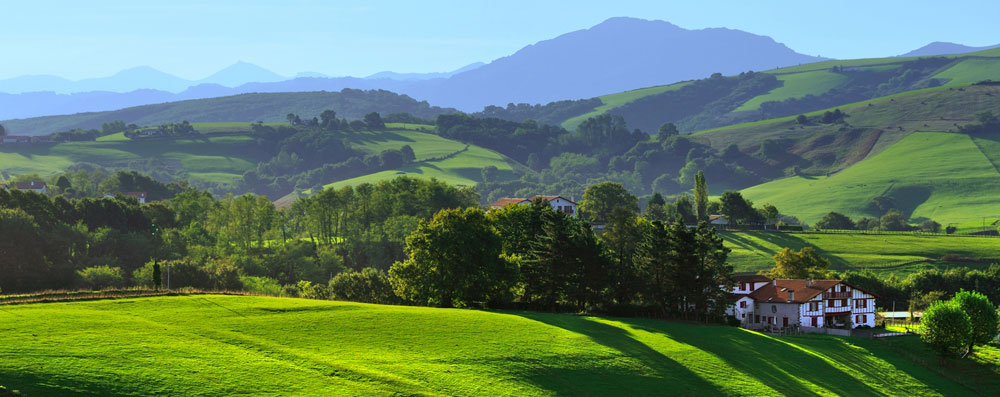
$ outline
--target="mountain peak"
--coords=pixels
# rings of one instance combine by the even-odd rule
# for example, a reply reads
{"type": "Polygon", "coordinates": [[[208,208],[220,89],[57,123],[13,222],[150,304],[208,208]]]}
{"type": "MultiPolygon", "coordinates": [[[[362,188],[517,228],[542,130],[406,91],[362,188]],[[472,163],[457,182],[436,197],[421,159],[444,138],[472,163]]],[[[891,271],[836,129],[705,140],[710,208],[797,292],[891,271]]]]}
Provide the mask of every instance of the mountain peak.
{"type": "Polygon", "coordinates": [[[285,77],[259,66],[251,63],[240,60],[233,64],[203,79],[196,82],[200,84],[216,84],[229,87],[234,87],[252,82],[273,82],[285,80],[285,77]]]}
{"type": "Polygon", "coordinates": [[[980,47],[974,47],[956,43],[948,42],[935,41],[917,49],[898,56],[899,57],[909,57],[932,56],[958,54],[981,51],[1000,47],[1000,44],[980,47]]]}

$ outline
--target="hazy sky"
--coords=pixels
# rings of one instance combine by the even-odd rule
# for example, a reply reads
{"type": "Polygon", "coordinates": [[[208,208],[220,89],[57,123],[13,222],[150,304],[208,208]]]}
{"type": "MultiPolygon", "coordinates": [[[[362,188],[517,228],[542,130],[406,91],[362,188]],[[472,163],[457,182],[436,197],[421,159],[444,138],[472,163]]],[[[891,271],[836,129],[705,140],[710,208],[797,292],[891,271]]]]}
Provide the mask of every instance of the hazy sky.
{"type": "Polygon", "coordinates": [[[666,20],[685,28],[726,27],[769,36],[801,53],[836,58],[852,58],[898,55],[933,41],[948,41],[977,46],[1000,43],[1000,28],[995,21],[1000,12],[999,1],[925,1],[921,0],[809,1],[802,0],[658,1],[547,1],[543,0],[463,1],[406,0],[388,1],[320,1],[298,0],[264,1],[126,1],[3,1],[0,6],[0,79],[26,74],[55,74],[74,79],[104,76],[132,66],[146,65],[190,79],[201,78],[241,59],[286,75],[304,72],[361,76],[381,71],[422,72],[451,70],[476,61],[487,61],[510,54],[526,45],[571,31],[587,28],[615,15],[666,20]]]}

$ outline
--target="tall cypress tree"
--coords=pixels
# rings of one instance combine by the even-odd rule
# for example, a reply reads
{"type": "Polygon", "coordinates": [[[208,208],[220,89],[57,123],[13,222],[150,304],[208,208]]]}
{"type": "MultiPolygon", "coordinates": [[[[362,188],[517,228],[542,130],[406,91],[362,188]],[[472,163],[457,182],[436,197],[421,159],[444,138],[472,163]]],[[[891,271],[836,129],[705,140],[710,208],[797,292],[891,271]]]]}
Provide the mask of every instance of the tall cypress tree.
{"type": "Polygon", "coordinates": [[[695,177],[695,185],[694,189],[695,205],[696,214],[698,221],[707,221],[709,214],[707,214],[708,200],[708,189],[703,171],[699,171],[695,177]]]}

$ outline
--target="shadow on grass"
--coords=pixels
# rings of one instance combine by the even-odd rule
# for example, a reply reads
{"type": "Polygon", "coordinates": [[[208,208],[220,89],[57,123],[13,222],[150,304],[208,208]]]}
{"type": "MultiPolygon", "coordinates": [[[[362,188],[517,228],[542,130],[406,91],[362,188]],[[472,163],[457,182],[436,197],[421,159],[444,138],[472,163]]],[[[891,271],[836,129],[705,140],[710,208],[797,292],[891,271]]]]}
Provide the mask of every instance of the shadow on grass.
{"type": "Polygon", "coordinates": [[[738,329],[719,326],[696,326],[649,320],[640,320],[644,326],[635,327],[654,333],[660,333],[673,340],[690,345],[716,356],[735,369],[786,395],[813,395],[818,392],[810,388],[810,384],[814,385],[839,395],[884,395],[883,391],[877,390],[840,369],[835,367],[815,356],[774,338],[738,329]]]}
{"type": "Polygon", "coordinates": [[[529,379],[541,387],[559,394],[594,395],[720,395],[724,392],[686,367],[656,350],[632,338],[625,329],[620,328],[576,316],[533,313],[517,313],[520,316],[586,336],[596,343],[615,350],[633,359],[637,360],[655,375],[646,375],[628,370],[596,366],[591,357],[584,357],[588,360],[570,368],[560,367],[544,367],[540,370],[536,369],[529,379]]]}
{"type": "Polygon", "coordinates": [[[777,250],[767,247],[756,242],[745,236],[752,236],[758,239],[763,240],[778,247],[796,250],[800,250],[805,247],[811,247],[817,251],[823,257],[831,261],[831,268],[836,269],[843,269],[850,268],[851,264],[839,257],[824,250],[793,234],[788,233],[760,232],[728,233],[722,233],[723,238],[733,244],[746,249],[755,250],[766,253],[769,257],[777,253],[777,250]]]}

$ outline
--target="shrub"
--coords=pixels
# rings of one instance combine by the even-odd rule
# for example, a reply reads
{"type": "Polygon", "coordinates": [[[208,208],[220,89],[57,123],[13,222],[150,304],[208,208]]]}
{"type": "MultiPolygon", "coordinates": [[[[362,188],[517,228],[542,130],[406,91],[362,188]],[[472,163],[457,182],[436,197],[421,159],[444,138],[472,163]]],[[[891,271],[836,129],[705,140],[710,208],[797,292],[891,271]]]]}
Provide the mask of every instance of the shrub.
{"type": "Polygon", "coordinates": [[[116,267],[105,266],[98,266],[90,267],[77,271],[84,286],[93,290],[98,290],[111,287],[120,287],[124,284],[124,279],[121,268],[116,267]]]}
{"type": "Polygon", "coordinates": [[[335,299],[372,303],[393,303],[398,301],[390,283],[387,272],[368,267],[359,272],[353,271],[344,272],[337,275],[331,280],[331,288],[335,299]]]}
{"type": "Polygon", "coordinates": [[[938,222],[931,220],[926,220],[919,225],[919,230],[923,232],[932,233],[939,233],[941,226],[938,222]]]}
{"type": "Polygon", "coordinates": [[[946,234],[953,234],[957,231],[957,227],[953,226],[947,226],[945,229],[946,234]]]}
{"type": "Polygon", "coordinates": [[[923,330],[920,338],[943,358],[956,356],[966,349],[972,338],[972,327],[970,317],[956,303],[939,301],[924,312],[921,322],[923,330]]]}
{"type": "Polygon", "coordinates": [[[272,278],[265,277],[243,276],[240,279],[244,291],[267,295],[280,296],[282,293],[282,287],[278,281],[272,278]]]}
{"type": "Polygon", "coordinates": [[[969,352],[971,353],[974,345],[978,344],[981,345],[988,343],[997,337],[1000,320],[998,318],[997,309],[989,300],[986,296],[978,292],[961,290],[952,300],[963,311],[969,316],[971,323],[971,336],[969,344],[969,352]]]}
{"type": "Polygon", "coordinates": [[[323,284],[313,284],[312,282],[303,280],[297,283],[298,289],[298,296],[302,298],[311,299],[328,299],[330,295],[328,287],[323,284]]]}
{"type": "Polygon", "coordinates": [[[848,217],[842,214],[835,212],[830,212],[824,216],[821,220],[816,223],[815,228],[820,229],[849,230],[853,230],[856,226],[854,222],[848,217]]]}

